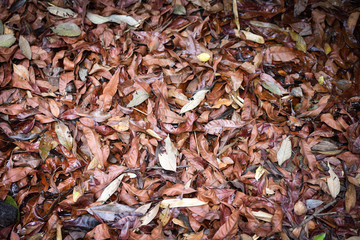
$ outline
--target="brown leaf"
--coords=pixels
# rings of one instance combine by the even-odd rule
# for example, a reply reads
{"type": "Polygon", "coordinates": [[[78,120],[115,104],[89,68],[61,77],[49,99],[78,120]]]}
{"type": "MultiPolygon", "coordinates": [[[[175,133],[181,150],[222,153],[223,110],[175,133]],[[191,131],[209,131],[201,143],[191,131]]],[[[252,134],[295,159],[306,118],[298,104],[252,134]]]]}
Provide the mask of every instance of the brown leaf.
{"type": "Polygon", "coordinates": [[[238,228],[237,227],[237,223],[240,215],[240,211],[238,209],[231,214],[227,220],[217,231],[213,237],[213,239],[223,239],[229,236],[229,234],[231,234],[230,236],[234,234],[234,229],[238,228]]]}
{"type": "Polygon", "coordinates": [[[113,97],[117,91],[117,87],[118,87],[120,73],[121,69],[119,68],[118,68],[108,83],[105,87],[103,91],[103,93],[99,98],[98,103],[101,109],[106,112],[110,109],[112,102],[113,97]]]}
{"type": "Polygon", "coordinates": [[[349,184],[348,187],[348,188],[345,194],[345,208],[347,213],[351,213],[349,212],[354,208],[356,204],[356,200],[357,196],[356,190],[353,184],[349,184]]]}

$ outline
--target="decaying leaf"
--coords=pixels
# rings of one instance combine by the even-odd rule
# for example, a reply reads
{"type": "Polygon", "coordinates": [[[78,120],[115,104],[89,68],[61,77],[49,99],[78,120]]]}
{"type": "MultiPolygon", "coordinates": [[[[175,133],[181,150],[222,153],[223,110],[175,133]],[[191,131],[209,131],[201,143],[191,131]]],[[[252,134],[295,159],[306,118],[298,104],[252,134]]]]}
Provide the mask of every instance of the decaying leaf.
{"type": "Polygon", "coordinates": [[[162,168],[166,170],[173,171],[175,172],[176,170],[176,164],[177,158],[179,154],[177,150],[171,140],[169,136],[169,134],[165,140],[165,152],[159,154],[159,161],[162,168]]]}
{"type": "Polygon", "coordinates": [[[277,160],[280,167],[286,160],[287,160],[291,157],[292,151],[292,147],[291,143],[290,136],[287,136],[282,142],[280,148],[277,153],[277,160]]]}
{"type": "Polygon", "coordinates": [[[63,23],[59,24],[54,27],[51,28],[53,32],[61,36],[76,37],[80,35],[81,33],[81,29],[76,24],[69,22],[65,23],[63,23]]]}
{"type": "Polygon", "coordinates": [[[209,90],[199,90],[192,98],[188,103],[184,105],[180,111],[180,114],[184,113],[188,111],[192,110],[198,106],[204,98],[205,98],[206,94],[209,90]]]}
{"type": "Polygon", "coordinates": [[[32,54],[29,42],[21,35],[19,38],[19,45],[21,50],[25,57],[27,57],[30,61],[32,57],[32,54]]]}
{"type": "Polygon", "coordinates": [[[327,183],[330,193],[333,198],[337,198],[336,197],[340,192],[340,182],[339,178],[334,172],[332,168],[328,162],[328,164],[330,177],[327,178],[327,183]]]}
{"type": "Polygon", "coordinates": [[[54,127],[59,141],[60,143],[61,144],[70,151],[72,150],[73,140],[71,133],[68,127],[63,123],[59,121],[60,122],[56,122],[54,127]]]}
{"type": "Polygon", "coordinates": [[[199,206],[207,204],[207,203],[200,200],[196,198],[183,198],[181,199],[166,199],[161,201],[160,206],[160,207],[164,208],[169,207],[167,208],[185,207],[190,207],[199,206]]]}
{"type": "Polygon", "coordinates": [[[48,6],[47,8],[50,13],[55,15],[58,16],[65,18],[76,18],[77,16],[77,14],[70,9],[66,8],[59,7],[54,5],[50,5],[52,6],[48,6]]]}
{"type": "Polygon", "coordinates": [[[51,135],[48,131],[44,133],[40,141],[39,150],[40,155],[43,160],[45,160],[48,156],[52,148],[53,144],[53,140],[51,135]]]}
{"type": "Polygon", "coordinates": [[[127,107],[134,107],[138,105],[139,105],[145,101],[149,98],[149,94],[145,91],[143,90],[139,90],[141,91],[137,91],[133,93],[133,97],[131,101],[127,104],[127,107]]]}

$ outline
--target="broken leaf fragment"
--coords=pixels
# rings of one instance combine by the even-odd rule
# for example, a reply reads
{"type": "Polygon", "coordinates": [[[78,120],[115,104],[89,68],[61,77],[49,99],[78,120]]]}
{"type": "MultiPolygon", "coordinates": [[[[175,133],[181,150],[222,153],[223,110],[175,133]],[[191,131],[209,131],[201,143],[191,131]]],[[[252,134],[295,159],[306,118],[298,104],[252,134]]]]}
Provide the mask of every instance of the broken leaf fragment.
{"type": "Polygon", "coordinates": [[[0,35],[0,47],[10,47],[15,43],[16,39],[14,35],[15,34],[3,34],[5,35],[0,35]]]}
{"type": "Polygon", "coordinates": [[[200,61],[205,62],[209,61],[211,57],[210,54],[206,53],[202,53],[197,56],[197,57],[200,61]]]}
{"type": "Polygon", "coordinates": [[[57,26],[51,28],[53,32],[61,36],[76,37],[80,35],[81,34],[81,30],[76,24],[69,22],[65,22],[67,23],[63,23],[56,25],[57,26]]]}
{"type": "Polygon", "coordinates": [[[267,222],[271,222],[273,215],[262,211],[252,211],[252,213],[257,219],[267,222]]]}
{"type": "Polygon", "coordinates": [[[72,145],[73,139],[69,129],[65,124],[59,121],[60,122],[55,123],[55,131],[59,140],[60,144],[61,144],[69,151],[73,150],[72,149],[72,145]]]}
{"type": "Polygon", "coordinates": [[[199,206],[207,204],[207,202],[204,202],[196,198],[184,198],[180,199],[166,199],[161,201],[160,206],[160,207],[164,208],[168,208],[185,207],[190,207],[199,206]]]}
{"type": "Polygon", "coordinates": [[[175,4],[174,7],[173,13],[176,15],[186,15],[186,10],[184,6],[180,4],[175,4]]]}
{"type": "Polygon", "coordinates": [[[137,91],[133,93],[133,98],[127,105],[127,107],[134,107],[138,105],[139,105],[145,101],[149,98],[149,94],[145,91],[143,90],[139,90],[141,91],[137,91]]]}
{"type": "Polygon", "coordinates": [[[165,152],[159,154],[159,161],[162,168],[166,170],[173,171],[175,172],[176,170],[176,161],[179,154],[177,149],[176,149],[169,136],[169,134],[165,140],[165,152]]]}
{"type": "Polygon", "coordinates": [[[263,168],[263,166],[259,166],[256,170],[255,175],[256,182],[257,181],[262,177],[265,172],[266,174],[266,170],[267,169],[263,168]]]}
{"type": "Polygon", "coordinates": [[[27,57],[30,61],[32,57],[32,54],[29,42],[21,35],[20,34],[19,43],[20,48],[21,52],[25,55],[23,56],[27,57]]]}

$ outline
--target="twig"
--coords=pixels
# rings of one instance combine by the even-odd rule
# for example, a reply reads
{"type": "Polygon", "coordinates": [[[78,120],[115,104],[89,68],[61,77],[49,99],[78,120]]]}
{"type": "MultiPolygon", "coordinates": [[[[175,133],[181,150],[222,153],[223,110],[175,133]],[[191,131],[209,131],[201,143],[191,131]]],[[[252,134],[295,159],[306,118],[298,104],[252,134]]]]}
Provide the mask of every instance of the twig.
{"type": "Polygon", "coordinates": [[[133,108],[133,109],[147,116],[148,116],[148,114],[134,107],[133,108]]]}
{"type": "Polygon", "coordinates": [[[339,200],[335,199],[334,200],[327,204],[323,207],[315,211],[309,218],[305,219],[298,225],[297,226],[290,229],[291,231],[299,227],[301,227],[313,219],[314,217],[319,216],[319,215],[322,211],[326,209],[338,201],[339,200]]]}

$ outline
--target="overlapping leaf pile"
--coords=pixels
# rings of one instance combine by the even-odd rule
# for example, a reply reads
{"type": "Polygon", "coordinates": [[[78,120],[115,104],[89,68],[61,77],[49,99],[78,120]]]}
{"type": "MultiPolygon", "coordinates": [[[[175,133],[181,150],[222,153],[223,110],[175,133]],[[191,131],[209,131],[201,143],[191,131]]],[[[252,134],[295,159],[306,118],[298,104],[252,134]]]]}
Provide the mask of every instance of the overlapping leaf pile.
{"type": "Polygon", "coordinates": [[[11,1],[2,1],[0,16],[0,119],[1,200],[14,198],[21,216],[14,222],[2,223],[1,236],[13,239],[53,239],[107,238],[156,239],[243,239],[258,238],[307,239],[323,233],[329,237],[348,238],[359,234],[360,145],[359,104],[360,53],[359,8],[354,1],[261,1],[206,1],[202,0],[150,1],[56,1],[11,1]]]}

